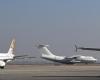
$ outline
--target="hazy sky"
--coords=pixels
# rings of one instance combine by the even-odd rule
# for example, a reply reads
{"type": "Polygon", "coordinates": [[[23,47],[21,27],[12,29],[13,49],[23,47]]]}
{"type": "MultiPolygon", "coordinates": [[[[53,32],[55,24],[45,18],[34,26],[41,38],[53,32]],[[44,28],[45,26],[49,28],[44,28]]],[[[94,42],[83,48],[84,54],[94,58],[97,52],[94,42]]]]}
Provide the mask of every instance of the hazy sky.
{"type": "Polygon", "coordinates": [[[89,47],[96,47],[100,48],[100,0],[0,0],[0,52],[7,52],[10,43],[9,42],[13,39],[11,38],[16,38],[16,54],[28,54],[30,55],[39,57],[41,54],[40,54],[35,46],[37,44],[41,43],[50,45],[49,49],[55,54],[57,55],[70,56],[78,54],[86,55],[90,55],[98,58],[99,60],[100,58],[100,52],[84,51],[80,51],[77,53],[75,53],[74,48],[74,44],[76,44],[80,46],[89,47]]]}

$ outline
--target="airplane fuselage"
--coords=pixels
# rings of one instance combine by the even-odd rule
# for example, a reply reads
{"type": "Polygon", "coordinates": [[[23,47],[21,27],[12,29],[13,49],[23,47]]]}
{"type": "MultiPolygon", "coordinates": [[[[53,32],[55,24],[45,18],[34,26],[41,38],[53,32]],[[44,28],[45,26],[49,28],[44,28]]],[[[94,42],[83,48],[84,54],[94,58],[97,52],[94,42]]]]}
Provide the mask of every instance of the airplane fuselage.
{"type": "Polygon", "coordinates": [[[68,64],[81,63],[94,63],[98,60],[93,57],[91,56],[80,56],[82,55],[78,56],[69,57],[59,56],[51,55],[53,56],[48,55],[50,56],[46,55],[42,55],[42,57],[41,58],[52,61],[61,63],[68,64]]]}
{"type": "Polygon", "coordinates": [[[15,57],[14,56],[13,54],[1,53],[0,54],[0,60],[11,60],[15,57]]]}

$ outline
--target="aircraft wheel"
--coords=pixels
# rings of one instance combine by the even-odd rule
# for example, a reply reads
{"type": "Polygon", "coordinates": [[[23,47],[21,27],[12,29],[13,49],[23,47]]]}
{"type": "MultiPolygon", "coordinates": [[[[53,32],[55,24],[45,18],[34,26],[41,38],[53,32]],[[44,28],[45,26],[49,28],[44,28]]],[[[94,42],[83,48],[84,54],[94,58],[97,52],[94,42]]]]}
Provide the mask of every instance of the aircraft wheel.
{"type": "Polygon", "coordinates": [[[4,66],[1,66],[0,68],[3,69],[4,69],[4,66]]]}

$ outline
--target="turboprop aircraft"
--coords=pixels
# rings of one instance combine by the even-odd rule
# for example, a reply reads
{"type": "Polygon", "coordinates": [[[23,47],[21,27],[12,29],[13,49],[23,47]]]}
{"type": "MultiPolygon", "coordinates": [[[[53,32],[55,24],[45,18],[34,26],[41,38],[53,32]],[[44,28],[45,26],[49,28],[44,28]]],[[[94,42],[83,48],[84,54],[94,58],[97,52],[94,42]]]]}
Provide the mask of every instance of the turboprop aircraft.
{"type": "Polygon", "coordinates": [[[42,54],[41,58],[52,61],[61,63],[65,64],[69,64],[80,63],[87,63],[85,64],[90,63],[94,63],[98,60],[94,58],[95,57],[89,56],[77,55],[69,57],[63,56],[58,56],[54,55],[52,52],[51,53],[47,47],[49,46],[47,45],[38,45],[38,48],[41,54],[42,54]]]}

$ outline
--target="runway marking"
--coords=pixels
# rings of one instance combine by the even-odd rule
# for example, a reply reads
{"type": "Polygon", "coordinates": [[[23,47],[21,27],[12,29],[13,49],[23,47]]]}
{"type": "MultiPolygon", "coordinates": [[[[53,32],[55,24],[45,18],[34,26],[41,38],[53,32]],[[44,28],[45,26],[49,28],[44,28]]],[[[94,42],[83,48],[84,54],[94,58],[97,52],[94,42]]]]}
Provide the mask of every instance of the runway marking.
{"type": "MultiPolygon", "coordinates": [[[[54,70],[55,71],[51,70],[21,70],[23,69],[15,70],[5,70],[7,69],[3,70],[1,68],[0,72],[3,71],[1,72],[6,72],[10,71],[9,72],[15,71],[19,71],[19,72],[23,71],[27,71],[31,72],[29,71],[34,72],[32,71],[37,72],[42,72],[40,71],[45,72],[65,72],[65,70],[54,70]]],[[[66,70],[68,72],[100,72],[100,70],[76,70],[78,71],[74,70],[66,70]]]]}
{"type": "Polygon", "coordinates": [[[34,77],[95,77],[93,78],[97,77],[100,78],[100,76],[31,76],[34,77]]]}

